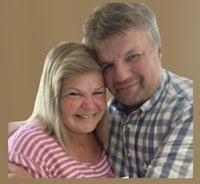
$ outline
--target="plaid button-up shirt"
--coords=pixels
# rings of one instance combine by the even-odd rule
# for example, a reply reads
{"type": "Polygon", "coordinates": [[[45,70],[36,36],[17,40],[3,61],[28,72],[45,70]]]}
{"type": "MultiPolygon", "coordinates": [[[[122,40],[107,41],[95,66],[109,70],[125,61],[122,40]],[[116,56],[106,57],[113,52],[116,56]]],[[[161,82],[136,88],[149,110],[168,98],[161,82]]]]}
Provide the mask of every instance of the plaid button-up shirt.
{"type": "Polygon", "coordinates": [[[113,98],[108,102],[108,107],[111,120],[109,132],[109,143],[107,151],[110,163],[113,171],[117,177],[123,177],[127,176],[131,178],[135,177],[158,178],[172,178],[193,177],[193,82],[190,80],[176,75],[163,69],[163,79],[160,87],[151,98],[147,101],[137,110],[127,115],[125,114],[123,105],[113,98]]]}

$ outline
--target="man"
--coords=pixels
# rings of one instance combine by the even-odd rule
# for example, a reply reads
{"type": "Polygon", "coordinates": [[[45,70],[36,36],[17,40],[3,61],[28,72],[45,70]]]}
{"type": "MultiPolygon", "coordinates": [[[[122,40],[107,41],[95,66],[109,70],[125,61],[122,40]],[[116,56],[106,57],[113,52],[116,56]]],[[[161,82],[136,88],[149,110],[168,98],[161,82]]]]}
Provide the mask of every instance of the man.
{"type": "Polygon", "coordinates": [[[96,52],[99,64],[103,67],[105,82],[109,90],[113,96],[108,103],[108,107],[111,119],[110,124],[110,137],[107,152],[112,169],[117,177],[127,177],[131,178],[136,177],[145,178],[180,178],[193,176],[193,98],[192,81],[188,79],[178,76],[166,70],[161,66],[162,56],[162,49],[160,36],[154,13],[145,5],[141,3],[108,3],[98,8],[90,15],[83,28],[84,32],[83,42],[92,50],[96,52]]]}
{"type": "Polygon", "coordinates": [[[192,81],[174,74],[162,68],[161,64],[162,58],[162,53],[161,40],[154,13],[145,5],[141,3],[108,3],[96,9],[84,24],[84,42],[88,47],[96,52],[98,61],[104,70],[105,83],[113,97],[108,103],[109,112],[111,116],[110,135],[108,150],[109,161],[116,176],[120,177],[127,176],[132,177],[165,178],[193,177],[193,98],[192,81]]]}

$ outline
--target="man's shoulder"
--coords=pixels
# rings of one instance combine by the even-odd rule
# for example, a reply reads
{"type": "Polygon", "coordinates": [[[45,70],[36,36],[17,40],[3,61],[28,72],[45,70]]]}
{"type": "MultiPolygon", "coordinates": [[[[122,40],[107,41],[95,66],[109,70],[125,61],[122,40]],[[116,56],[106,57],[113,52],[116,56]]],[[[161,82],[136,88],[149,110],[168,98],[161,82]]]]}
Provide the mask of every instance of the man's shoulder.
{"type": "Polygon", "coordinates": [[[172,97],[176,98],[176,97],[185,99],[192,100],[193,92],[193,82],[192,80],[187,78],[173,73],[168,71],[166,71],[166,83],[165,87],[167,91],[168,89],[169,95],[170,93],[172,97]]]}

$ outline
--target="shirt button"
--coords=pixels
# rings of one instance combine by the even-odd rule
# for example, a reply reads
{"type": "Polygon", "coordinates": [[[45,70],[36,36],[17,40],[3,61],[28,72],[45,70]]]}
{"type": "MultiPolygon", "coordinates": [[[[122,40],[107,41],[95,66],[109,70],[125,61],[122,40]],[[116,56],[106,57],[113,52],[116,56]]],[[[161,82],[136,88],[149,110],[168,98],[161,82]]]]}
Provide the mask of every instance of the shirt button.
{"type": "Polygon", "coordinates": [[[127,128],[131,128],[131,124],[127,124],[127,128]]]}
{"type": "Polygon", "coordinates": [[[130,151],[129,153],[128,151],[127,156],[130,157],[132,156],[130,151]]]}
{"type": "Polygon", "coordinates": [[[145,163],[144,162],[143,167],[146,171],[148,168],[147,164],[145,163]]]}

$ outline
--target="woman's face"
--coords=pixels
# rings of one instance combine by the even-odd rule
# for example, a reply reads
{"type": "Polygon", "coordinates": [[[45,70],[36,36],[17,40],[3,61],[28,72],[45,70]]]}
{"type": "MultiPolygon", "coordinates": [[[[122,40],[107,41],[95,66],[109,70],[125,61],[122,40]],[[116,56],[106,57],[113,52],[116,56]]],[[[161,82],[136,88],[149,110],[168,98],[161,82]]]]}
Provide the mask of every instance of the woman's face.
{"type": "Polygon", "coordinates": [[[62,84],[60,105],[62,120],[69,131],[76,133],[86,133],[91,132],[94,130],[104,114],[106,107],[106,103],[105,88],[102,74],[99,72],[92,72],[90,73],[81,74],[77,75],[73,75],[65,79],[62,84]]]}

